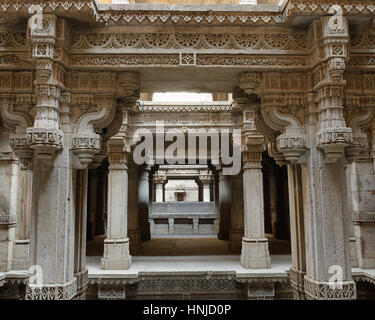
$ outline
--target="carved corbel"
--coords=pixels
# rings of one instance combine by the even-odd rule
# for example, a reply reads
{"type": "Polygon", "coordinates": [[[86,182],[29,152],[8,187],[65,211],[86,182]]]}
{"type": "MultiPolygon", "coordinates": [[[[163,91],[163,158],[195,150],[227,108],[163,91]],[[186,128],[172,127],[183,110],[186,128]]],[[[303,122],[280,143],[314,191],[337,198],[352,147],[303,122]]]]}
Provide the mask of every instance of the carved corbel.
{"type": "Polygon", "coordinates": [[[280,108],[284,99],[279,96],[265,96],[262,101],[261,114],[267,126],[276,132],[282,133],[276,137],[276,150],[284,155],[285,160],[293,163],[299,160],[306,150],[305,135],[305,130],[298,118],[291,114],[281,113],[280,108]]]}
{"type": "MultiPolygon", "coordinates": [[[[110,95],[104,95],[100,94],[95,96],[95,102],[97,107],[95,111],[87,113],[84,112],[79,118],[76,125],[77,132],[72,134],[71,143],[71,149],[78,159],[83,167],[86,168],[89,164],[93,162],[95,154],[101,153],[102,147],[102,140],[100,135],[96,132],[108,126],[113,122],[116,112],[116,102],[114,96],[110,95]]],[[[100,156],[95,160],[99,161],[100,156]]]]}
{"type": "Polygon", "coordinates": [[[260,83],[260,73],[258,72],[242,72],[240,78],[240,82],[239,87],[248,95],[256,93],[260,83]]]}
{"type": "Polygon", "coordinates": [[[20,161],[23,168],[29,167],[31,161],[33,156],[33,149],[31,149],[27,140],[26,131],[27,127],[31,125],[33,120],[29,114],[23,112],[15,111],[14,108],[14,101],[13,97],[9,96],[0,96],[0,107],[1,117],[4,124],[7,127],[15,130],[15,133],[10,134],[9,139],[10,145],[12,150],[20,161]]]}
{"type": "Polygon", "coordinates": [[[133,95],[139,88],[140,87],[139,82],[139,74],[136,72],[119,72],[117,76],[118,80],[117,81],[120,87],[119,94],[120,97],[129,97],[133,95]]]}

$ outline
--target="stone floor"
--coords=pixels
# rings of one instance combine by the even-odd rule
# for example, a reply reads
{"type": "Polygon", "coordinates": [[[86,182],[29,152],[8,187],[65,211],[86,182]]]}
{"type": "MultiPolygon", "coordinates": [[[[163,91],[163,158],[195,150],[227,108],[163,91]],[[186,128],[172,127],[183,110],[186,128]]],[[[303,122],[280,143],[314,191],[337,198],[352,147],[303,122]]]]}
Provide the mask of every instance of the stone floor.
{"type": "Polygon", "coordinates": [[[286,276],[291,264],[291,255],[271,255],[271,269],[245,269],[240,264],[240,255],[201,255],[199,256],[132,256],[132,264],[129,270],[100,270],[100,256],[93,256],[87,257],[87,266],[89,274],[89,278],[98,277],[137,277],[139,273],[146,274],[168,274],[172,273],[185,274],[191,274],[204,272],[221,273],[227,273],[232,272],[236,273],[237,277],[248,275],[254,277],[271,276],[286,276]]]}

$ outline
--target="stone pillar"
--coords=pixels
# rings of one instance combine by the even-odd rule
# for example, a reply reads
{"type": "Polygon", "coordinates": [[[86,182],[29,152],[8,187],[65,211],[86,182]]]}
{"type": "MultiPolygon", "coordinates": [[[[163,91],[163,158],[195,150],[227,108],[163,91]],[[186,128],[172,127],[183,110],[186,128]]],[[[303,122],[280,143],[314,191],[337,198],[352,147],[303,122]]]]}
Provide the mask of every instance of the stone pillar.
{"type": "Polygon", "coordinates": [[[75,214],[75,227],[74,260],[74,275],[77,280],[77,294],[75,298],[84,300],[86,296],[86,291],[88,279],[88,271],[86,265],[86,248],[87,226],[87,209],[88,173],[88,169],[81,170],[77,170],[76,175],[76,183],[74,187],[75,188],[74,192],[76,197],[75,214]]]}
{"type": "Polygon", "coordinates": [[[72,164],[72,153],[70,149],[70,135],[66,133],[63,140],[63,147],[52,164],[46,160],[42,163],[35,157],[33,168],[34,179],[33,188],[34,199],[32,217],[32,223],[31,250],[34,254],[30,263],[40,269],[42,275],[41,284],[28,284],[26,292],[26,299],[45,299],[49,300],[72,299],[77,295],[77,284],[74,273],[75,219],[75,207],[77,203],[73,190],[76,183],[76,172],[72,164]]]}
{"type": "Polygon", "coordinates": [[[313,135],[310,139],[311,146],[307,163],[302,168],[302,179],[304,183],[303,194],[305,196],[303,204],[305,208],[306,250],[306,273],[304,286],[307,297],[313,299],[327,299],[332,298],[351,299],[356,297],[356,287],[351,275],[349,240],[351,217],[348,209],[345,173],[345,159],[341,158],[334,163],[325,163],[323,152],[313,147],[316,141],[313,135]],[[334,274],[341,275],[340,284],[344,290],[335,290],[330,284],[330,279],[334,274]]]}
{"type": "Polygon", "coordinates": [[[304,277],[306,273],[306,261],[305,238],[305,232],[304,211],[302,195],[302,185],[301,166],[297,164],[289,164],[288,169],[289,204],[290,210],[290,227],[292,262],[292,266],[290,270],[290,279],[293,292],[294,298],[299,300],[305,298],[304,287],[304,277]]]}
{"type": "Polygon", "coordinates": [[[375,183],[375,173],[371,157],[370,158],[358,160],[352,164],[351,176],[352,180],[352,204],[353,210],[354,232],[356,242],[358,257],[358,267],[366,269],[370,269],[375,268],[375,201],[374,197],[375,183]]]}
{"type": "Polygon", "coordinates": [[[149,212],[150,200],[150,187],[149,183],[150,179],[149,177],[150,173],[150,169],[151,168],[147,167],[140,170],[138,185],[138,192],[139,214],[141,234],[141,240],[146,241],[150,240],[151,236],[150,231],[149,212]]]}
{"type": "Polygon", "coordinates": [[[210,196],[210,183],[203,183],[203,202],[209,202],[211,201],[210,196]]]}
{"type": "MultiPolygon", "coordinates": [[[[98,201],[101,196],[98,192],[98,171],[95,169],[90,169],[88,172],[88,202],[87,217],[88,219],[87,238],[88,241],[93,240],[95,235],[97,218],[99,211],[98,201]]],[[[102,181],[99,183],[103,183],[102,181]]]]}
{"type": "Polygon", "coordinates": [[[174,234],[174,218],[168,218],[168,230],[169,234],[174,234]]]}
{"type": "Polygon", "coordinates": [[[164,202],[164,184],[166,180],[166,178],[167,177],[156,174],[153,176],[153,180],[155,187],[155,202],[164,202]]]}
{"type": "Polygon", "coordinates": [[[19,174],[18,199],[17,216],[16,237],[14,245],[12,268],[14,270],[28,270],[30,263],[30,226],[32,207],[32,185],[33,181],[32,164],[32,159],[29,159],[21,163],[19,174]]]}
{"type": "Polygon", "coordinates": [[[203,202],[210,202],[211,200],[211,192],[210,187],[211,189],[212,176],[209,171],[203,171],[201,172],[200,173],[199,180],[201,181],[203,189],[203,202]]]}
{"type": "Polygon", "coordinates": [[[104,255],[101,261],[101,268],[107,270],[114,270],[129,269],[131,264],[131,257],[129,251],[129,239],[127,235],[128,215],[128,177],[127,154],[124,150],[125,146],[123,137],[115,137],[110,139],[108,143],[109,153],[108,195],[108,215],[107,236],[104,242],[104,255]]]}
{"type": "Polygon", "coordinates": [[[272,230],[272,235],[275,240],[278,232],[277,228],[278,224],[277,209],[277,204],[276,185],[276,181],[275,170],[274,166],[270,165],[268,167],[268,180],[269,190],[268,188],[270,203],[271,222],[272,230]]]}
{"type": "Polygon", "coordinates": [[[108,171],[107,166],[105,169],[101,168],[99,175],[99,180],[103,182],[98,185],[98,206],[97,211],[96,232],[95,230],[96,235],[104,235],[108,232],[106,232],[107,228],[107,221],[108,203],[107,198],[108,200],[108,171]]]}
{"type": "Polygon", "coordinates": [[[308,122],[305,126],[306,130],[306,143],[309,148],[305,161],[302,167],[303,198],[306,242],[306,274],[304,278],[304,288],[307,299],[356,299],[356,285],[352,278],[350,260],[350,226],[352,218],[347,199],[348,193],[345,173],[346,157],[346,148],[350,146],[353,141],[352,129],[346,125],[343,100],[345,85],[344,74],[347,57],[349,36],[348,24],[345,17],[341,17],[334,26],[331,17],[322,17],[320,21],[315,21],[313,27],[322,30],[321,34],[327,61],[315,68],[313,73],[315,96],[310,108],[308,122]]]}
{"type": "Polygon", "coordinates": [[[243,186],[244,208],[244,236],[242,240],[241,260],[241,264],[244,268],[253,269],[259,269],[270,268],[270,260],[268,246],[268,241],[265,237],[264,230],[263,183],[261,160],[262,160],[262,145],[257,145],[252,147],[252,151],[248,145],[248,151],[243,154],[243,186]]]}
{"type": "Polygon", "coordinates": [[[141,233],[139,224],[139,220],[138,189],[138,169],[136,165],[132,162],[130,162],[129,165],[128,177],[129,181],[128,194],[128,235],[130,243],[130,254],[139,254],[141,251],[141,233]]]}
{"type": "Polygon", "coordinates": [[[0,152],[0,170],[1,184],[0,188],[2,197],[0,199],[0,272],[6,272],[10,271],[12,267],[13,251],[16,227],[17,207],[17,200],[18,178],[19,165],[12,152],[0,152]]]}
{"type": "Polygon", "coordinates": [[[349,225],[350,231],[350,262],[352,267],[358,267],[358,253],[356,240],[355,235],[354,218],[354,204],[356,201],[356,193],[352,189],[356,183],[356,178],[354,174],[352,182],[352,171],[355,172],[355,168],[354,164],[347,161],[345,168],[345,173],[347,186],[347,190],[348,196],[347,194],[348,206],[349,210],[351,213],[352,220],[349,225]]]}
{"type": "Polygon", "coordinates": [[[231,177],[226,175],[222,175],[222,169],[220,169],[219,174],[218,180],[219,180],[218,184],[219,190],[218,189],[219,197],[218,195],[220,221],[219,222],[219,228],[218,239],[223,240],[229,240],[229,236],[231,213],[231,177]]]}
{"type": "Polygon", "coordinates": [[[196,232],[198,231],[199,227],[199,218],[193,218],[193,231],[196,232]]]}
{"type": "Polygon", "coordinates": [[[231,218],[230,239],[229,237],[230,243],[230,250],[237,253],[241,252],[242,238],[244,235],[244,207],[243,188],[243,184],[242,173],[231,177],[231,190],[234,196],[232,197],[231,206],[231,218]]]}

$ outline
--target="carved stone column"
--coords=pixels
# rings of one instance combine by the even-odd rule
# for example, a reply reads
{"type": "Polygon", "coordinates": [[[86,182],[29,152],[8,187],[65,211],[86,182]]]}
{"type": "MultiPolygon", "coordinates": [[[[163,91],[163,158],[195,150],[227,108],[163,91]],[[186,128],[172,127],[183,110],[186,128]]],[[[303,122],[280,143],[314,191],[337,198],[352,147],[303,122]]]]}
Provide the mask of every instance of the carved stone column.
{"type": "Polygon", "coordinates": [[[2,182],[0,187],[2,198],[0,202],[0,272],[6,272],[10,271],[12,267],[13,249],[15,239],[17,208],[17,199],[18,179],[19,165],[12,152],[0,152],[0,175],[2,182]]]}
{"type": "Polygon", "coordinates": [[[256,96],[250,95],[257,90],[261,76],[257,73],[246,72],[241,74],[240,86],[245,92],[235,92],[235,103],[242,113],[243,122],[242,131],[242,137],[243,151],[242,155],[243,171],[243,188],[244,210],[244,236],[242,239],[241,264],[244,268],[255,269],[270,268],[271,261],[269,256],[268,241],[265,236],[264,221],[264,201],[263,192],[262,153],[265,149],[265,143],[264,138],[257,129],[255,122],[256,115],[255,111],[258,106],[259,102],[256,96]]]}
{"type": "Polygon", "coordinates": [[[96,225],[95,234],[98,235],[105,235],[106,233],[106,220],[108,207],[107,203],[108,193],[108,171],[106,167],[100,167],[99,170],[99,181],[102,181],[102,183],[98,184],[98,204],[97,211],[96,220],[95,227],[96,225]]]}
{"type": "Polygon", "coordinates": [[[232,252],[241,252],[242,239],[244,235],[244,209],[243,186],[243,176],[242,171],[240,174],[231,177],[231,189],[233,196],[231,200],[231,217],[230,238],[229,236],[230,244],[230,248],[232,252]]]}
{"type": "Polygon", "coordinates": [[[264,229],[263,180],[261,168],[263,145],[254,145],[256,146],[243,153],[243,185],[244,207],[244,236],[242,240],[241,264],[244,268],[253,269],[259,269],[270,268],[270,260],[268,246],[268,240],[265,238],[264,229]]]}
{"type": "Polygon", "coordinates": [[[32,160],[31,158],[25,159],[21,162],[19,174],[18,197],[17,217],[16,236],[13,254],[12,270],[27,270],[30,265],[30,231],[31,225],[30,225],[32,209],[32,201],[33,197],[32,188],[33,181],[32,164],[32,160]]]}
{"type": "Polygon", "coordinates": [[[131,257],[129,251],[128,224],[128,159],[128,155],[125,150],[125,142],[123,137],[110,138],[108,143],[109,153],[108,193],[108,201],[107,236],[104,242],[104,255],[101,261],[101,268],[106,270],[129,269],[131,264],[131,257]]]}
{"type": "Polygon", "coordinates": [[[201,181],[203,188],[203,202],[210,202],[211,200],[211,188],[212,176],[209,171],[201,171],[199,176],[199,180],[201,181]]]}
{"type": "Polygon", "coordinates": [[[268,181],[269,189],[268,189],[270,201],[270,208],[271,218],[272,232],[273,238],[276,239],[278,230],[277,229],[278,225],[277,208],[276,186],[276,184],[275,168],[274,167],[270,165],[269,167],[268,174],[268,181]]]}
{"type": "Polygon", "coordinates": [[[344,115],[343,96],[345,83],[343,76],[347,55],[348,27],[346,19],[340,15],[337,19],[325,17],[313,24],[317,35],[321,33],[325,51],[325,60],[313,72],[313,89],[316,95],[317,118],[314,110],[310,110],[308,123],[306,125],[306,143],[310,150],[307,154],[306,161],[302,166],[301,175],[303,187],[303,199],[306,241],[306,274],[304,278],[304,290],[308,299],[356,299],[356,285],[352,278],[350,260],[350,249],[349,244],[351,217],[347,199],[348,195],[345,172],[345,150],[352,142],[352,129],[346,126],[344,115]]]}
{"type": "Polygon", "coordinates": [[[300,300],[305,299],[304,284],[304,277],[306,273],[305,225],[304,216],[302,179],[301,172],[301,166],[298,164],[292,163],[288,165],[289,208],[290,212],[290,232],[291,240],[292,262],[292,266],[290,269],[290,279],[293,292],[294,298],[300,300]]]}
{"type": "Polygon", "coordinates": [[[231,180],[230,182],[231,177],[227,175],[222,175],[222,168],[219,172],[218,182],[218,186],[219,190],[218,189],[219,215],[220,215],[218,239],[223,240],[229,240],[229,236],[231,213],[231,180]]]}
{"type": "Polygon", "coordinates": [[[75,213],[75,232],[74,255],[74,275],[76,279],[77,287],[77,296],[74,298],[84,300],[86,296],[86,291],[88,279],[88,270],[86,266],[86,248],[87,226],[87,201],[88,169],[76,170],[76,182],[74,188],[74,192],[76,196],[75,213]]]}
{"type": "Polygon", "coordinates": [[[138,185],[139,217],[140,221],[141,236],[141,240],[146,241],[150,240],[151,235],[150,234],[149,210],[150,202],[150,167],[146,167],[141,169],[140,170],[138,185]]]}
{"type": "Polygon", "coordinates": [[[166,177],[162,175],[155,174],[153,177],[153,182],[155,186],[155,202],[164,202],[164,184],[166,180],[166,177]]]}
{"type": "Polygon", "coordinates": [[[350,201],[349,201],[352,211],[354,227],[351,224],[351,260],[355,262],[359,268],[375,268],[375,248],[374,244],[375,238],[375,199],[373,193],[369,190],[375,190],[375,169],[373,165],[375,157],[375,111],[370,109],[363,112],[359,112],[356,117],[352,117],[350,124],[353,129],[353,138],[361,137],[361,129],[366,129],[369,139],[368,143],[363,143],[364,146],[358,156],[351,160],[356,160],[347,165],[349,173],[350,201]]]}
{"type": "Polygon", "coordinates": [[[98,173],[96,169],[90,169],[88,172],[88,203],[87,216],[88,220],[87,239],[88,241],[93,240],[95,235],[96,225],[98,210],[98,200],[100,196],[98,192],[98,183],[99,185],[98,173]]]}
{"type": "Polygon", "coordinates": [[[139,254],[141,251],[141,233],[139,223],[139,219],[138,188],[138,168],[133,162],[129,162],[128,179],[129,179],[128,196],[128,235],[130,242],[130,254],[139,254]]]}

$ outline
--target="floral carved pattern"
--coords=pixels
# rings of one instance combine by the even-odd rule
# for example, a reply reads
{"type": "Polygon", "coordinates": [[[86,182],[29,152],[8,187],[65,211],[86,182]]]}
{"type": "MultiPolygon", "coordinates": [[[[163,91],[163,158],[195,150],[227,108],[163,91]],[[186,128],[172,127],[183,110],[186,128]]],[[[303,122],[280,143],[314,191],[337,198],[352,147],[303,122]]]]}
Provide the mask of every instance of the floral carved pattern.
{"type": "Polygon", "coordinates": [[[296,50],[303,50],[307,48],[307,44],[305,34],[301,33],[291,34],[285,33],[263,34],[214,34],[192,33],[160,33],[154,34],[132,33],[73,33],[72,46],[74,50],[78,51],[82,49],[98,48],[107,49],[119,49],[132,48],[136,49],[140,48],[149,49],[157,48],[176,49],[188,48],[201,49],[258,49],[269,50],[273,49],[296,50]]]}

